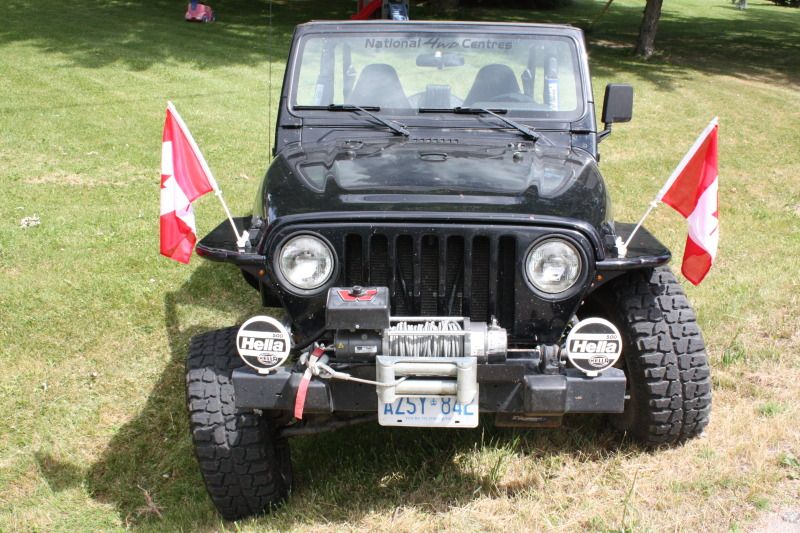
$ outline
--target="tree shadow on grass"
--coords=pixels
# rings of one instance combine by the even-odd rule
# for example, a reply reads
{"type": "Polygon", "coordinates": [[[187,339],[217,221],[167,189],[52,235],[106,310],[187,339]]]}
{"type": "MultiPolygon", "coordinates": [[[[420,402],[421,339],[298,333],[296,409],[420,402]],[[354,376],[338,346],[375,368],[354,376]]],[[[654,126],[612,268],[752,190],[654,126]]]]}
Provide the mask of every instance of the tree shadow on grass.
{"type": "Polygon", "coordinates": [[[739,11],[729,4],[711,5],[708,10],[716,13],[724,11],[736,12],[736,19],[722,19],[714,17],[686,17],[673,12],[666,17],[658,29],[657,46],[664,50],[662,56],[671,63],[706,73],[794,85],[800,84],[800,41],[797,37],[800,32],[800,10],[791,11],[768,3],[752,3],[747,11],[739,11]]]}
{"type": "MultiPolygon", "coordinates": [[[[295,472],[295,489],[287,504],[271,515],[256,519],[256,523],[281,529],[300,527],[316,519],[353,525],[374,511],[390,514],[399,506],[416,507],[433,513],[466,503],[480,496],[540,489],[532,480],[522,480],[513,486],[498,485],[497,468],[464,460],[465,455],[476,449],[498,454],[498,468],[509,454],[524,454],[532,460],[558,465],[552,458],[570,456],[601,463],[621,448],[625,454],[643,453],[606,429],[598,416],[572,418],[565,429],[518,432],[492,428],[490,420],[482,419],[483,427],[474,430],[392,429],[370,424],[312,436],[294,438],[291,442],[295,472]],[[313,501],[315,511],[308,513],[307,501],[313,501]]],[[[189,437],[184,388],[184,361],[190,337],[221,325],[209,322],[226,314],[234,324],[261,310],[256,296],[234,269],[208,263],[201,265],[181,288],[165,296],[165,326],[168,334],[170,357],[157,383],[148,393],[147,402],[137,416],[116,432],[100,459],[87,468],[58,461],[50,455],[37,455],[38,466],[52,489],[57,491],[82,483],[98,502],[114,506],[125,526],[146,530],[181,528],[192,531],[219,527],[221,521],[205,491],[189,437]]]]}
{"type": "MultiPolygon", "coordinates": [[[[592,75],[623,80],[625,76],[632,75],[671,91],[676,83],[698,72],[795,85],[800,82],[800,10],[777,7],[767,2],[751,2],[747,11],[738,11],[725,2],[709,5],[707,14],[687,16],[669,4],[665,4],[656,39],[657,55],[646,61],[635,57],[633,53],[644,6],[613,4],[605,16],[590,28],[591,24],[602,9],[604,3],[577,1],[567,8],[541,11],[509,8],[470,8],[459,13],[463,19],[509,22],[570,24],[585,29],[592,75]],[[723,10],[737,11],[735,17],[718,18],[723,10]]],[[[423,9],[419,15],[434,17],[423,9]]]]}
{"type": "Polygon", "coordinates": [[[318,14],[318,18],[346,18],[352,6],[345,2],[324,2],[320,0],[275,0],[273,7],[273,26],[269,28],[269,5],[267,1],[231,0],[212,2],[219,20],[210,24],[187,23],[182,19],[187,3],[173,0],[120,0],[104,2],[93,0],[13,0],[3,10],[3,23],[0,27],[0,44],[21,43],[33,46],[45,52],[62,55],[69,62],[80,67],[97,68],[116,63],[134,71],[177,62],[191,64],[201,69],[229,65],[253,65],[271,61],[285,60],[291,35],[295,25],[309,20],[309,15],[318,14]]]}
{"type": "MultiPolygon", "coordinates": [[[[112,2],[40,0],[14,0],[4,10],[4,21],[0,28],[0,43],[26,43],[49,53],[62,54],[69,63],[96,69],[116,62],[133,71],[179,62],[194,65],[200,69],[231,65],[255,65],[270,61],[285,61],[294,25],[314,19],[348,19],[354,9],[354,3],[343,1],[307,0],[274,0],[273,25],[269,27],[269,3],[265,0],[228,0],[215,2],[219,21],[206,25],[184,23],[183,16],[184,4],[173,0],[117,0],[112,2]]],[[[800,11],[778,7],[767,3],[752,3],[747,11],[738,11],[735,17],[717,18],[716,13],[735,10],[725,2],[709,6],[708,16],[686,16],[666,5],[656,40],[657,56],[649,61],[638,60],[632,54],[642,13],[641,6],[613,5],[587,36],[594,75],[606,77],[636,76],[669,89],[675,80],[685,78],[694,71],[797,84],[800,80],[800,11]]],[[[602,8],[602,3],[577,1],[568,8],[541,11],[509,8],[470,8],[461,10],[456,17],[466,20],[560,23],[587,28],[602,8]]],[[[414,2],[412,8],[413,19],[435,19],[438,15],[432,2],[414,2]]]]}

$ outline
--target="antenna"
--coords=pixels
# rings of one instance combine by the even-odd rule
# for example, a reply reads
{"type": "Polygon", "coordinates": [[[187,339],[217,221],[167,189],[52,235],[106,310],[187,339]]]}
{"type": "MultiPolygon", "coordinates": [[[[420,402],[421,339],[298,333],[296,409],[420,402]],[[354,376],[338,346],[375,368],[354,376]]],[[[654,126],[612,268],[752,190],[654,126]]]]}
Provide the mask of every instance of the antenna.
{"type": "MultiPolygon", "coordinates": [[[[273,88],[272,83],[272,67],[273,57],[269,56],[268,77],[268,153],[269,151],[268,161],[270,164],[274,156],[273,137],[273,131],[274,125],[272,119],[272,92],[273,88]]],[[[273,12],[272,13],[273,0],[269,0],[268,44],[269,54],[272,55],[274,51],[274,48],[272,20],[273,12]]]]}

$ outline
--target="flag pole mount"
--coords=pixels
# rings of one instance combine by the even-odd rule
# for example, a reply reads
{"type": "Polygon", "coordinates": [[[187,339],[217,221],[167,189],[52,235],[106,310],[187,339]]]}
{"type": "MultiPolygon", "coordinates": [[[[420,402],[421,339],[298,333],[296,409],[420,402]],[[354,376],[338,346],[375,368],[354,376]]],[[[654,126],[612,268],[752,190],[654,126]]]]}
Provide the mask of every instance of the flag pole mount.
{"type": "Polygon", "coordinates": [[[242,251],[246,246],[249,239],[249,231],[243,230],[241,234],[239,233],[229,209],[223,197],[221,189],[215,187],[215,194],[221,203],[235,235],[237,240],[237,247],[242,251]]]}
{"type": "Polygon", "coordinates": [[[658,199],[651,201],[647,210],[638,222],[628,237],[624,242],[621,237],[617,237],[615,243],[618,252],[618,256],[624,259],[627,255],[628,247],[635,235],[641,227],[645,220],[658,205],[658,199]]]}

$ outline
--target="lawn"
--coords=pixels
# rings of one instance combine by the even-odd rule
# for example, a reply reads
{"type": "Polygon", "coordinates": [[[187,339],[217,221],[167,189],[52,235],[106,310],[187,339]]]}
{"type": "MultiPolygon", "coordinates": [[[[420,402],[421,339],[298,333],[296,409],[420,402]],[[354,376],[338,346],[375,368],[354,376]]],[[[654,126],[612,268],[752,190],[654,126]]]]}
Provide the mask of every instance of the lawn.
{"type": "MultiPolygon", "coordinates": [[[[701,287],[686,286],[705,333],[713,368],[714,402],[711,425],[704,437],[679,447],[648,451],[621,439],[595,417],[573,417],[563,429],[518,432],[491,428],[458,432],[360,427],[292,441],[297,486],[286,506],[269,516],[233,524],[220,521],[205,493],[189,442],[183,392],[183,364],[188,339],[198,332],[239,322],[259,309],[259,300],[234,270],[195,258],[188,268],[158,256],[158,175],[164,107],[171,98],[187,120],[236,213],[247,213],[269,159],[269,71],[276,102],[292,25],[311,19],[349,16],[356,2],[275,1],[273,28],[267,27],[268,3],[249,0],[218,1],[219,22],[207,26],[182,23],[182,3],[164,0],[12,0],[4,5],[0,39],[0,352],[6,376],[0,386],[0,531],[86,531],[132,529],[145,531],[500,530],[745,531],[766,512],[800,507],[800,311],[797,259],[800,254],[800,11],[757,0],[740,12],[726,0],[672,0],[666,2],[654,59],[644,63],[630,56],[642,8],[640,0],[617,0],[588,36],[597,101],[608,81],[632,82],[636,93],[634,122],[618,126],[602,147],[602,169],[610,182],[618,220],[635,220],[709,118],[719,115],[722,237],[718,263],[701,287]],[[23,229],[21,219],[37,215],[40,225],[23,229]]],[[[579,0],[559,11],[475,9],[458,15],[465,19],[568,22],[584,26],[602,10],[603,1],[579,0]]],[[[686,223],[675,213],[660,207],[647,225],[681,257],[686,223]]],[[[199,233],[211,230],[223,216],[210,196],[196,203],[199,233]]],[[[426,5],[411,7],[414,18],[429,16],[426,5]]]]}

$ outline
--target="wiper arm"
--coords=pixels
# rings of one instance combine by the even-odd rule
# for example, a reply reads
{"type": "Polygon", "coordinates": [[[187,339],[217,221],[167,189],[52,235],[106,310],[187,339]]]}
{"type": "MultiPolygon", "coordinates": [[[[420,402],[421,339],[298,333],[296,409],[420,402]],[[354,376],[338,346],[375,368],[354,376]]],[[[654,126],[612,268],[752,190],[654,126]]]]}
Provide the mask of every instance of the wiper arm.
{"type": "MultiPolygon", "coordinates": [[[[370,116],[392,130],[396,133],[407,137],[410,136],[410,132],[400,123],[382,118],[363,107],[355,105],[343,105],[344,110],[349,108],[357,110],[370,116]]],[[[376,107],[375,111],[380,111],[380,107],[376,107]]]]}
{"type": "Polygon", "coordinates": [[[456,107],[453,112],[467,114],[488,114],[498,119],[527,136],[532,140],[536,141],[542,136],[531,127],[524,125],[502,116],[498,113],[507,113],[507,109],[499,109],[495,111],[483,108],[468,108],[456,107]]]}
{"type": "Polygon", "coordinates": [[[332,104],[327,106],[304,105],[298,106],[294,106],[294,109],[301,110],[316,110],[337,111],[352,112],[357,111],[368,115],[393,131],[394,133],[408,137],[411,133],[403,125],[394,121],[385,119],[373,113],[372,111],[380,111],[380,107],[376,106],[361,106],[350,104],[332,104]]]}
{"type": "Polygon", "coordinates": [[[472,114],[476,115],[487,114],[492,116],[498,119],[522,133],[526,136],[535,141],[539,140],[542,136],[531,127],[524,125],[500,115],[508,113],[508,109],[493,109],[466,107],[456,107],[454,108],[445,108],[441,109],[433,108],[420,108],[417,112],[425,113],[448,112],[458,114],[472,114]]]}

